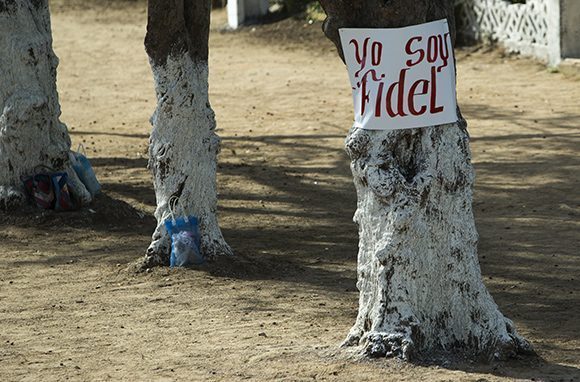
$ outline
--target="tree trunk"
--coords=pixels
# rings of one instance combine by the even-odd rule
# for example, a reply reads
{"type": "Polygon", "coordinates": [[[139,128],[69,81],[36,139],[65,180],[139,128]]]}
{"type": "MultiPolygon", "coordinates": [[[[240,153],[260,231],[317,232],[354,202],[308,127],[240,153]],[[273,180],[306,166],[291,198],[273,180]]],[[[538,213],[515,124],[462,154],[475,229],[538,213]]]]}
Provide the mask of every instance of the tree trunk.
{"type": "Polygon", "coordinates": [[[178,198],[178,205],[189,215],[194,215],[199,219],[201,238],[201,252],[204,257],[211,258],[220,255],[231,255],[231,250],[223,238],[217,219],[216,167],[220,141],[215,132],[216,123],[208,98],[208,46],[211,0],[149,0],[147,33],[145,43],[154,77],[158,105],[152,117],[153,130],[150,138],[149,157],[149,167],[153,174],[157,205],[155,214],[158,224],[145,259],[145,266],[168,264],[170,249],[170,238],[162,223],[169,215],[168,201],[173,197],[178,198]]]}
{"type": "Polygon", "coordinates": [[[68,158],[71,142],[65,125],[59,121],[60,109],[56,87],[56,71],[58,60],[52,49],[52,41],[49,8],[46,0],[0,0],[0,80],[0,208],[7,209],[14,208],[24,203],[26,199],[20,177],[24,175],[31,175],[37,166],[45,166],[57,170],[64,170],[68,172],[71,190],[82,204],[90,202],[91,196],[70,167],[68,158]]]}
{"type": "MultiPolygon", "coordinates": [[[[472,191],[474,177],[466,125],[458,109],[459,123],[418,129],[382,131],[351,129],[346,140],[346,150],[351,159],[351,166],[358,197],[358,207],[353,220],[359,225],[358,286],[360,293],[358,318],[343,345],[355,347],[357,353],[372,357],[393,356],[409,360],[415,356],[428,356],[440,352],[450,352],[473,358],[480,357],[501,359],[532,350],[530,345],[518,335],[512,322],[502,315],[482,281],[477,255],[477,236],[472,209],[472,191]]],[[[371,0],[363,2],[320,0],[328,16],[324,26],[325,33],[337,46],[342,57],[338,29],[343,27],[360,28],[387,28],[408,26],[446,18],[454,35],[453,2],[445,0],[371,0]]]]}

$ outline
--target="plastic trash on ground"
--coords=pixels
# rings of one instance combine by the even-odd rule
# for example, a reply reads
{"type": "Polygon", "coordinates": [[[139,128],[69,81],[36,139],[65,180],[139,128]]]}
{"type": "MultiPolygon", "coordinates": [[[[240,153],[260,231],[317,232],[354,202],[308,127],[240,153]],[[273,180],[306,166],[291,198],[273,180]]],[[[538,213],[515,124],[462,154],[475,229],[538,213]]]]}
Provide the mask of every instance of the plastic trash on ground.
{"type": "Polygon", "coordinates": [[[97,179],[93,169],[88,159],[84,148],[81,143],[78,148],[76,152],[72,151],[69,154],[70,161],[73,169],[81,181],[85,186],[91,195],[93,197],[100,192],[101,186],[97,179]]]}
{"type": "Polygon", "coordinates": [[[53,209],[57,211],[68,211],[76,209],[76,205],[73,202],[72,197],[67,184],[68,178],[66,172],[55,172],[51,169],[42,167],[43,171],[39,173],[39,169],[35,169],[36,175],[21,177],[27,194],[31,200],[35,203],[37,207],[44,209],[53,209]]]}
{"type": "Polygon", "coordinates": [[[171,237],[171,246],[170,267],[184,267],[203,264],[205,260],[200,251],[200,237],[198,221],[197,217],[193,216],[184,216],[175,218],[175,208],[177,203],[177,199],[172,199],[169,204],[170,210],[170,217],[166,219],[164,223],[167,230],[171,237]]]}

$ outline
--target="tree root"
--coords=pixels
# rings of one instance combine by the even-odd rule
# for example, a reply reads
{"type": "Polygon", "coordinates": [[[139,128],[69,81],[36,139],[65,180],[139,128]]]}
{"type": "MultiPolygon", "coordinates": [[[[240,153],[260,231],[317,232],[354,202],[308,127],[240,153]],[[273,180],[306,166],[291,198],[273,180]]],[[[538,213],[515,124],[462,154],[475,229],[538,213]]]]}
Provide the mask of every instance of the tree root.
{"type": "Polygon", "coordinates": [[[407,361],[411,360],[414,349],[414,343],[407,333],[376,333],[371,333],[366,336],[366,343],[364,346],[363,351],[365,355],[371,358],[387,357],[388,358],[399,358],[407,361]]]}
{"type": "MultiPolygon", "coordinates": [[[[144,257],[138,261],[138,268],[143,271],[149,268],[161,266],[168,266],[169,264],[171,249],[171,239],[164,229],[162,233],[158,231],[154,234],[153,239],[144,257]]],[[[225,241],[220,232],[219,237],[211,237],[202,233],[201,246],[201,253],[206,260],[211,261],[221,256],[233,256],[233,252],[231,248],[225,241]]]]}
{"type": "Polygon", "coordinates": [[[21,206],[26,202],[27,198],[23,191],[13,186],[0,186],[0,210],[8,211],[13,210],[21,206]]]}
{"type": "Polygon", "coordinates": [[[446,354],[445,358],[458,356],[464,359],[476,360],[485,362],[500,361],[505,361],[523,356],[535,356],[536,354],[530,343],[517,333],[513,324],[509,319],[505,319],[508,337],[498,335],[493,339],[488,341],[481,347],[477,346],[478,341],[469,341],[462,343],[458,342],[454,345],[454,349],[445,349],[437,347],[431,348],[420,348],[421,344],[417,340],[421,338],[419,331],[419,327],[413,324],[397,326],[393,331],[371,331],[363,333],[357,330],[352,330],[340,347],[347,348],[353,348],[353,354],[358,358],[397,358],[409,362],[418,359],[432,359],[436,355],[446,354]]]}
{"type": "Polygon", "coordinates": [[[522,355],[537,355],[530,343],[518,334],[512,321],[506,318],[506,328],[509,338],[501,338],[493,344],[489,346],[487,351],[483,353],[488,355],[489,360],[505,361],[506,360],[516,358],[522,355]]]}
{"type": "Polygon", "coordinates": [[[202,238],[201,251],[204,257],[208,260],[213,260],[221,256],[233,256],[233,252],[230,246],[228,245],[220,234],[218,238],[213,238],[208,237],[202,238]]]}

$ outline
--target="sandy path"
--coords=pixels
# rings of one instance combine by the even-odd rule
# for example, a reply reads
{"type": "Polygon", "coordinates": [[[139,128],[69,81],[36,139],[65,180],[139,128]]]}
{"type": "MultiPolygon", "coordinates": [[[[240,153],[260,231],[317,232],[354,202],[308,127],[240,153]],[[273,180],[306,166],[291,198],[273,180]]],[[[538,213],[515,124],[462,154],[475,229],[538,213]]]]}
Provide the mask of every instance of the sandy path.
{"type": "MultiPolygon", "coordinates": [[[[55,49],[61,60],[58,82],[65,120],[75,143],[85,143],[106,192],[89,211],[54,216],[33,211],[0,217],[0,238],[4,244],[0,267],[0,380],[7,380],[312,380],[469,381],[527,379],[580,381],[579,218],[580,84],[525,60],[503,59],[498,54],[460,53],[458,91],[463,111],[470,124],[477,178],[475,202],[480,237],[480,257],[486,283],[502,309],[534,345],[546,362],[520,362],[487,366],[456,364],[447,368],[405,365],[392,360],[357,364],[333,353],[355,319],[357,303],[355,284],[356,227],[350,222],[356,201],[342,142],[351,121],[351,103],[345,71],[327,42],[321,38],[303,48],[285,40],[277,46],[259,44],[274,27],[234,34],[213,32],[211,40],[211,96],[224,146],[220,158],[220,218],[226,237],[238,254],[236,259],[189,271],[160,269],[139,276],[125,271],[126,265],[143,253],[154,226],[151,217],[155,201],[145,166],[150,116],[155,103],[150,72],[142,46],[145,15],[140,7],[117,11],[57,12],[53,19],[55,49]]],[[[217,26],[223,21],[223,14],[216,14],[217,26]]]]}

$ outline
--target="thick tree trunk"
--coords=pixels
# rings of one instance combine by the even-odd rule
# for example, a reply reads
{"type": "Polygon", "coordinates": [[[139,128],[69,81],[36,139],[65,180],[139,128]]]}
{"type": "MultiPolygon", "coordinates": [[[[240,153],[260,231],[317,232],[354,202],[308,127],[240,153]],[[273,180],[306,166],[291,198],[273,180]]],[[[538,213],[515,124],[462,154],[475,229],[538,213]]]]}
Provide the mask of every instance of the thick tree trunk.
{"type": "MultiPolygon", "coordinates": [[[[502,315],[482,281],[477,255],[477,236],[472,209],[472,191],[474,176],[465,121],[460,116],[460,123],[419,129],[388,131],[375,131],[352,128],[346,140],[346,150],[352,160],[351,167],[358,196],[358,206],[354,219],[359,225],[358,286],[360,294],[358,317],[344,344],[367,356],[393,356],[410,359],[417,355],[431,355],[438,352],[451,352],[470,357],[505,358],[523,352],[531,352],[531,346],[518,335],[512,322],[502,315]]],[[[340,1],[320,0],[328,16],[324,26],[325,32],[341,51],[338,29],[342,27],[360,28],[401,27],[447,18],[450,28],[454,28],[452,1],[442,0],[340,1]]]]}
{"type": "Polygon", "coordinates": [[[56,87],[56,71],[58,60],[52,49],[52,41],[49,8],[46,0],[0,0],[0,80],[0,208],[7,209],[16,207],[26,201],[20,176],[33,174],[35,168],[42,165],[57,170],[64,170],[68,172],[72,190],[81,203],[88,203],[92,198],[69,165],[68,155],[70,147],[70,141],[66,127],[59,119],[60,109],[56,87]]]}
{"type": "Polygon", "coordinates": [[[162,222],[169,216],[169,200],[173,197],[178,198],[178,205],[189,215],[197,216],[200,224],[202,255],[207,258],[233,253],[223,237],[217,221],[217,201],[216,178],[217,156],[219,149],[219,139],[215,132],[215,118],[208,99],[208,44],[211,0],[150,0],[147,33],[145,44],[154,76],[158,105],[152,119],[153,129],[150,140],[149,155],[149,167],[153,173],[157,204],[155,215],[159,222],[145,260],[145,266],[168,264],[170,249],[170,239],[162,222]]]}

